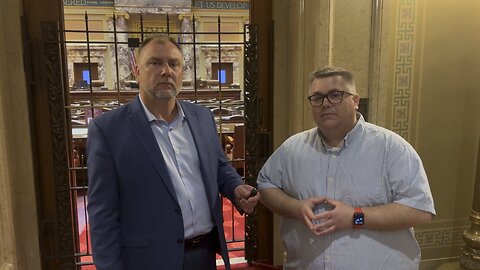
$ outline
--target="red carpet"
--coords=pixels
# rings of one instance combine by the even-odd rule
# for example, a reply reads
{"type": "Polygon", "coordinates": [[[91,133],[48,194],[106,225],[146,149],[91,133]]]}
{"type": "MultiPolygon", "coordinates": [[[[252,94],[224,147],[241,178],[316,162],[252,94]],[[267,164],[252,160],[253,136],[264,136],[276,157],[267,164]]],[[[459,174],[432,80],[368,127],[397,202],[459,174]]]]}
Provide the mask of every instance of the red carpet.
{"type": "MultiPolygon", "coordinates": [[[[227,242],[228,249],[242,249],[240,250],[228,252],[230,259],[237,258],[244,258],[244,250],[245,227],[244,216],[241,216],[236,209],[234,209],[228,199],[223,199],[223,211],[225,235],[227,242]]],[[[91,248],[90,239],[87,239],[88,230],[89,230],[88,224],[85,224],[84,228],[79,235],[79,252],[84,253],[91,252],[91,248]]],[[[259,268],[251,268],[252,266],[248,267],[247,263],[239,263],[237,264],[232,264],[232,269],[261,269],[259,268]]],[[[92,256],[82,256],[80,261],[85,263],[92,262],[92,256]]],[[[96,270],[95,266],[91,265],[81,266],[81,270],[96,270]]],[[[224,269],[224,266],[219,265],[217,269],[224,269]]],[[[78,210],[79,214],[83,214],[84,212],[78,210]]],[[[216,259],[222,259],[218,254],[216,259]]],[[[83,208],[83,205],[77,208],[83,208]]]]}
{"type": "MultiPolygon", "coordinates": [[[[227,242],[227,246],[229,250],[234,249],[241,249],[243,250],[229,252],[230,259],[240,257],[244,257],[244,252],[245,226],[245,221],[244,216],[241,216],[235,208],[234,208],[229,200],[224,198],[223,201],[223,213],[224,223],[225,237],[227,242]]],[[[218,254],[217,259],[221,258],[218,254]]]]}
{"type": "MultiPolygon", "coordinates": [[[[89,226],[90,225],[86,224],[84,229],[80,235],[79,236],[79,243],[80,253],[85,253],[90,252],[91,254],[91,243],[89,238],[89,236],[87,240],[87,234],[89,230],[89,226]]],[[[93,261],[92,256],[82,256],[81,258],[81,262],[85,262],[84,263],[93,261]]],[[[92,265],[87,265],[80,268],[83,270],[96,270],[96,267],[92,265]]]]}
{"type": "MultiPolygon", "coordinates": [[[[253,262],[252,265],[248,265],[247,263],[233,264],[232,263],[231,269],[234,270],[266,270],[271,269],[280,270],[284,268],[280,267],[277,267],[273,266],[270,264],[268,264],[253,262]]],[[[217,266],[217,270],[223,270],[226,268],[223,266],[217,266]]]]}

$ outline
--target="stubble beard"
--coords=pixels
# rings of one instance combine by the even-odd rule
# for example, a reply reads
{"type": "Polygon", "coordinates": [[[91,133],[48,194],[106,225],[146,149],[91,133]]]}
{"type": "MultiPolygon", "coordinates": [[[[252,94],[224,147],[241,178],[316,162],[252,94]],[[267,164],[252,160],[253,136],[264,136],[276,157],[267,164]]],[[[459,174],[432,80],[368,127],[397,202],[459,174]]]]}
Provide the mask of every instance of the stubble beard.
{"type": "Polygon", "coordinates": [[[155,98],[162,99],[166,99],[166,100],[174,98],[178,95],[179,91],[175,88],[167,90],[158,90],[151,88],[149,89],[147,89],[146,92],[150,95],[155,98]]]}

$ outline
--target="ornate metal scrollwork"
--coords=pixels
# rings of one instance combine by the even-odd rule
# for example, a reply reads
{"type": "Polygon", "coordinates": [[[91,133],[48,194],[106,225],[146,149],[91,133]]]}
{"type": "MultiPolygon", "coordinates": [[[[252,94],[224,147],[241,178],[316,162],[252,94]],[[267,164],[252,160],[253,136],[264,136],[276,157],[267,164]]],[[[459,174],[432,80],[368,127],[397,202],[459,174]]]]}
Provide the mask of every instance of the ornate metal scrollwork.
{"type": "Polygon", "coordinates": [[[69,185],[68,156],[66,147],[67,142],[64,103],[63,82],[61,75],[62,74],[62,60],[61,55],[58,24],[55,22],[42,22],[43,43],[45,52],[45,66],[46,84],[48,92],[49,111],[51,127],[51,137],[53,157],[56,211],[56,218],[54,228],[56,237],[54,241],[54,246],[55,257],[59,259],[63,269],[74,269],[74,248],[72,228],[72,215],[69,185]]]}
{"type": "MultiPolygon", "coordinates": [[[[245,171],[245,182],[250,185],[256,186],[256,179],[259,168],[259,154],[258,152],[260,140],[258,140],[259,127],[261,119],[260,110],[261,101],[258,94],[258,26],[250,24],[246,24],[244,30],[245,39],[244,62],[244,78],[245,82],[244,87],[245,91],[244,95],[245,105],[245,136],[246,140],[245,151],[245,160],[246,164],[245,171]]],[[[250,264],[256,255],[257,247],[257,212],[246,216],[245,233],[245,258],[250,264]]]]}

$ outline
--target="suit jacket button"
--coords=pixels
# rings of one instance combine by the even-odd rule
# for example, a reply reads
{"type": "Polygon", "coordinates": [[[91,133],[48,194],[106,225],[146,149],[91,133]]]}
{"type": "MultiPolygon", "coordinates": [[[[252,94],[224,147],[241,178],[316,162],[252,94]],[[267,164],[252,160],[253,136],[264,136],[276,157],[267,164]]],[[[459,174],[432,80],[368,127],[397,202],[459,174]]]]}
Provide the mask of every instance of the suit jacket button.
{"type": "Polygon", "coordinates": [[[175,210],[175,214],[176,213],[180,215],[181,214],[181,210],[178,208],[176,208],[175,210]]]}
{"type": "Polygon", "coordinates": [[[185,241],[182,239],[177,239],[177,243],[180,244],[181,244],[185,241]]]}

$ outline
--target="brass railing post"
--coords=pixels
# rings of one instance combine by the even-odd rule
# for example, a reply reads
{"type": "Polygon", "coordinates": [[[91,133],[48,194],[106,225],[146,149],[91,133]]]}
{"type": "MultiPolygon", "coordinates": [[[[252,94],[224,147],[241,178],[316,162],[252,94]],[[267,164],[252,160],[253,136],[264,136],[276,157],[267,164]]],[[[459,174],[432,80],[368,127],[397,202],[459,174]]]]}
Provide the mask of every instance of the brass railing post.
{"type": "Polygon", "coordinates": [[[471,226],[468,230],[465,231],[463,237],[466,244],[462,251],[460,258],[460,266],[464,269],[472,270],[476,269],[480,269],[480,143],[479,146],[479,153],[477,158],[476,177],[474,187],[474,193],[472,209],[470,214],[471,226]]]}

